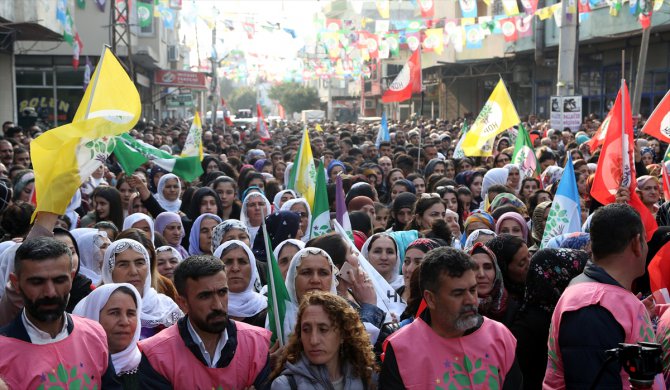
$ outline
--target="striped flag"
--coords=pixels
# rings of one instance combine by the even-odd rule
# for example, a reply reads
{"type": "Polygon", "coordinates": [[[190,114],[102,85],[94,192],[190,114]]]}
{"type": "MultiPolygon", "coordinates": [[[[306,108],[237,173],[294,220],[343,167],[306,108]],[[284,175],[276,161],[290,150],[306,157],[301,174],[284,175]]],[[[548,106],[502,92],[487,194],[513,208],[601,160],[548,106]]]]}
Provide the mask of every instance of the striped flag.
{"type": "Polygon", "coordinates": [[[574,171],[571,155],[568,153],[568,159],[556,192],[547,220],[541,243],[541,249],[545,246],[550,239],[559,235],[581,231],[581,211],[579,194],[574,171]]]}
{"type": "Polygon", "coordinates": [[[138,91],[122,66],[109,48],[105,48],[73,119],[72,123],[47,131],[31,142],[31,160],[35,172],[36,210],[62,215],[65,211],[76,191],[89,176],[104,163],[114,147],[114,136],[129,131],[139,119],[141,112],[141,105],[138,91]]]}
{"type": "Polygon", "coordinates": [[[520,122],[518,134],[512,159],[512,163],[518,165],[522,172],[522,178],[529,177],[534,177],[540,174],[540,166],[537,160],[533,146],[528,133],[524,126],[520,122]]]}
{"type": "Polygon", "coordinates": [[[193,121],[191,126],[186,140],[181,154],[181,157],[197,156],[201,162],[203,158],[202,131],[202,127],[200,117],[198,112],[196,110],[193,121]]]}
{"type": "Polygon", "coordinates": [[[124,134],[116,137],[116,144],[113,152],[122,168],[127,174],[131,174],[140,166],[150,161],[156,165],[180,177],[189,182],[195,179],[203,173],[202,167],[198,156],[177,157],[143,142],[135,139],[128,134],[124,134]]]}
{"type": "Polygon", "coordinates": [[[302,140],[298,150],[294,164],[291,169],[287,189],[291,189],[297,191],[302,197],[306,199],[310,206],[311,211],[314,209],[314,199],[316,180],[316,171],[307,128],[305,127],[303,131],[302,140]]]}
{"type": "Polygon", "coordinates": [[[267,321],[269,329],[272,333],[270,345],[273,345],[278,339],[281,346],[285,345],[290,331],[287,321],[287,309],[290,305],[290,298],[271,245],[265,222],[265,217],[262,221],[263,237],[265,237],[265,245],[267,262],[268,300],[267,321]]]}
{"type": "Polygon", "coordinates": [[[314,206],[312,209],[312,216],[311,233],[310,238],[314,238],[324,234],[328,233],[332,230],[330,226],[330,213],[325,172],[323,162],[320,161],[317,171],[317,175],[315,189],[315,195],[314,206]]]}

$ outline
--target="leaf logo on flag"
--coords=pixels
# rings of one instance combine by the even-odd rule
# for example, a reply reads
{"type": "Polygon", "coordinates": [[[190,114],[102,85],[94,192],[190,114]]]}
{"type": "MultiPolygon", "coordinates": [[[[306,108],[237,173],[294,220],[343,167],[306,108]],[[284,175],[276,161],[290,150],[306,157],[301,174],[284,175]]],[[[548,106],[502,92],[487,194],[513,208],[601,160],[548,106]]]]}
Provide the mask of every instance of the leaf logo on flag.
{"type": "Polygon", "coordinates": [[[488,101],[482,109],[475,122],[478,122],[482,124],[481,136],[487,137],[495,133],[499,128],[501,124],[503,114],[501,108],[497,102],[493,101],[488,101]]]}

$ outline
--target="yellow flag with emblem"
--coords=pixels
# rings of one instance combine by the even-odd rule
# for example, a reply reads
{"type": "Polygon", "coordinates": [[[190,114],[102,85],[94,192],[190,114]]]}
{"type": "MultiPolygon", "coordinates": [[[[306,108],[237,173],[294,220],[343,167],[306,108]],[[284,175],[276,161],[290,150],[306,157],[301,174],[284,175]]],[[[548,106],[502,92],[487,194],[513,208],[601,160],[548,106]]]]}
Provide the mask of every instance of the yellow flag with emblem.
{"type": "Polygon", "coordinates": [[[141,113],[141,104],[139,94],[134,84],[118,60],[109,48],[105,48],[82,99],[72,122],[46,132],[31,142],[31,159],[35,174],[36,212],[44,211],[62,215],[79,187],[103,164],[114,148],[114,136],[127,132],[137,123],[141,113]]]}
{"type": "Polygon", "coordinates": [[[487,157],[492,155],[492,147],[495,136],[520,122],[517,112],[502,79],[500,79],[483,108],[467,133],[462,146],[465,156],[478,156],[487,157]]]}

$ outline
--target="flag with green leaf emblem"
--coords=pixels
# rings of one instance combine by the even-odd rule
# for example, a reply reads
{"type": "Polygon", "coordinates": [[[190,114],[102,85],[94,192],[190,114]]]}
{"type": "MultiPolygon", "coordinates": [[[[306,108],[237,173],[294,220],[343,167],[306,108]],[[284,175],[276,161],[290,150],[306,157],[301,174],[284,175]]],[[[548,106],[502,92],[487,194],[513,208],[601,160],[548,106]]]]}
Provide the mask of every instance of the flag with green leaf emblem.
{"type": "Polygon", "coordinates": [[[332,230],[330,224],[330,213],[325,172],[323,163],[321,160],[316,172],[317,177],[316,178],[315,193],[314,206],[312,210],[312,230],[310,238],[314,238],[324,234],[328,233],[332,230]]]}

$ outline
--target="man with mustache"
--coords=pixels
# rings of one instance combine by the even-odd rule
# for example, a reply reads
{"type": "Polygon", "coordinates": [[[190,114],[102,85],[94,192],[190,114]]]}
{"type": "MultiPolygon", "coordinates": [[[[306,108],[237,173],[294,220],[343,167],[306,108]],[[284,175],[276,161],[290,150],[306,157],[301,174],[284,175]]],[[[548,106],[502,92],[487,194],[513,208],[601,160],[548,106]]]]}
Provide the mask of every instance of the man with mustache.
{"type": "Polygon", "coordinates": [[[387,339],[379,384],[379,388],[383,389],[468,387],[474,389],[518,389],[522,387],[522,375],[516,360],[516,340],[510,331],[500,323],[477,314],[478,301],[476,276],[477,264],[464,252],[448,247],[441,247],[428,251],[420,268],[420,288],[427,307],[411,324],[403,327],[387,339]]]}
{"type": "Polygon", "coordinates": [[[73,278],[71,251],[65,244],[48,236],[25,240],[15,253],[14,270],[10,275],[10,282],[23,298],[24,308],[14,320],[0,330],[0,375],[11,389],[57,386],[66,388],[75,382],[101,388],[121,388],[115,379],[115,371],[110,359],[105,331],[97,322],[65,313],[73,278]]]}
{"type": "Polygon", "coordinates": [[[212,256],[201,255],[190,257],[178,265],[174,273],[174,283],[178,293],[177,301],[186,315],[177,324],[140,343],[143,356],[158,373],[163,377],[166,387],[178,389],[196,388],[201,389],[219,388],[228,389],[245,389],[252,386],[256,389],[269,389],[268,377],[270,373],[269,352],[270,332],[264,329],[229,319],[227,314],[228,302],[228,288],[226,275],[222,261],[212,256]]]}

